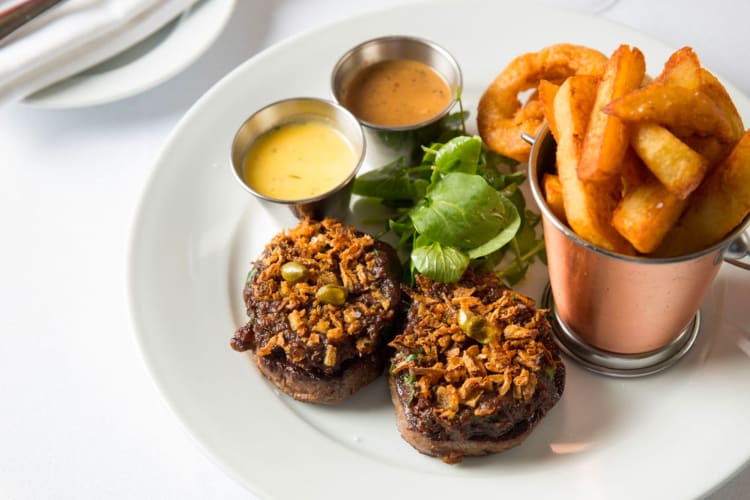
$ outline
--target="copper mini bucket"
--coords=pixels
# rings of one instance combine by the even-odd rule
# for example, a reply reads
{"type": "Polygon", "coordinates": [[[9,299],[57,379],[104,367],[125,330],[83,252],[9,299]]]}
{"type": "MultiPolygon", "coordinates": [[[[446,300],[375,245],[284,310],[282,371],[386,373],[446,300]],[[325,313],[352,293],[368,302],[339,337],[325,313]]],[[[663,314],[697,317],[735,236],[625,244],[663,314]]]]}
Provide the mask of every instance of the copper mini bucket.
{"type": "MultiPolygon", "coordinates": [[[[556,143],[546,126],[533,141],[529,162],[529,178],[534,199],[541,210],[548,262],[549,286],[542,301],[544,306],[552,310],[558,342],[566,353],[590,370],[609,375],[625,377],[647,375],[667,368],[687,353],[695,341],[700,327],[699,308],[724,260],[737,259],[747,255],[747,241],[742,233],[750,222],[750,216],[722,241],[702,251],[674,258],[631,257],[601,249],[577,236],[569,227],[554,216],[544,198],[541,187],[542,174],[555,171],[556,143]]],[[[746,269],[746,263],[730,260],[746,269]]]]}

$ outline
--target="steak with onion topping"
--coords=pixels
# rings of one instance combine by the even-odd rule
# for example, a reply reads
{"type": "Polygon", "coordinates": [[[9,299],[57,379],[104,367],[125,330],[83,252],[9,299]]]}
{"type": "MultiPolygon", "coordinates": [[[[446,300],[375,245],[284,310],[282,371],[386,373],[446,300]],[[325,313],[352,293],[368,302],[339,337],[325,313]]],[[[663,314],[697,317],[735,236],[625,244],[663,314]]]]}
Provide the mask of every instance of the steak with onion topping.
{"type": "Polygon", "coordinates": [[[392,247],[337,220],[328,218],[321,221],[305,219],[297,227],[277,234],[250,268],[243,295],[249,321],[234,334],[230,345],[237,351],[253,350],[260,372],[286,393],[301,401],[320,403],[335,403],[349,396],[378,377],[383,372],[387,359],[387,343],[392,337],[390,327],[400,306],[399,263],[392,247]]]}
{"type": "Polygon", "coordinates": [[[565,369],[544,310],[536,309],[532,300],[501,285],[493,274],[474,274],[467,272],[459,283],[449,284],[435,282],[423,276],[417,276],[415,290],[406,290],[411,300],[405,328],[389,345],[394,348],[389,375],[389,385],[396,412],[398,428],[403,438],[420,452],[437,457],[448,463],[460,462],[464,457],[501,452],[520,444],[561,396],[564,388],[565,369]]]}

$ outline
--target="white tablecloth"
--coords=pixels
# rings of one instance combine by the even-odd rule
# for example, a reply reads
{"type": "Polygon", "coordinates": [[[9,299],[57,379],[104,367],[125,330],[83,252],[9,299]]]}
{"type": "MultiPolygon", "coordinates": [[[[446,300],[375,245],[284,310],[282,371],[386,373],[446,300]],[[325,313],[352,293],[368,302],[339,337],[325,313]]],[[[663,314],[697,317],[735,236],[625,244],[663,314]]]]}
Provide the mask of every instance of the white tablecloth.
{"type": "MultiPolygon", "coordinates": [[[[157,152],[180,117],[205,90],[243,60],[270,45],[306,29],[403,0],[238,0],[235,15],[222,36],[194,65],[161,86],[124,101],[87,109],[54,111],[34,108],[20,102],[0,109],[0,224],[3,234],[0,253],[0,499],[96,499],[107,498],[254,499],[204,455],[166,407],[146,371],[133,338],[126,299],[126,253],[131,219],[157,152]]],[[[735,0],[708,2],[701,0],[621,0],[599,15],[648,32],[674,46],[692,45],[706,65],[750,95],[750,68],[746,53],[750,43],[750,2],[735,0]]],[[[750,497],[750,470],[746,469],[710,497],[719,500],[750,497]]],[[[566,0],[548,1],[554,4],[566,4],[566,0]]]]}

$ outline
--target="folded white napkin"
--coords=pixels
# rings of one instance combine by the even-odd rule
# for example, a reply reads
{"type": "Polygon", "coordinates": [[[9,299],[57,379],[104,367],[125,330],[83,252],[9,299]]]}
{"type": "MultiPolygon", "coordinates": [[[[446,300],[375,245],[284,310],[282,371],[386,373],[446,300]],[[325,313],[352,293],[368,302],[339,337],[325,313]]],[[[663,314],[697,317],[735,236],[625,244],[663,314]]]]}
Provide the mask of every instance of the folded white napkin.
{"type": "MultiPolygon", "coordinates": [[[[24,97],[53,83],[70,76],[107,59],[152,34],[189,7],[197,0],[66,0],[26,24],[0,42],[0,104],[24,97]]],[[[0,1],[0,11],[17,4],[22,0],[0,1]]]]}

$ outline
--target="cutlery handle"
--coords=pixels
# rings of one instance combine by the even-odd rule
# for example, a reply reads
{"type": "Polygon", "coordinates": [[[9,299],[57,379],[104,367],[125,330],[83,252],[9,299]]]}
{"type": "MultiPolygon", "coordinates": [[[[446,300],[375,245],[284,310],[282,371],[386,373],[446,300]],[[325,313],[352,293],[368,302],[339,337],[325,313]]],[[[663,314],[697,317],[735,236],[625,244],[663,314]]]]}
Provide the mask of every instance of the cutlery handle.
{"type": "Polygon", "coordinates": [[[0,40],[4,39],[8,35],[31,20],[63,0],[26,0],[23,2],[6,9],[0,13],[0,40]]]}

